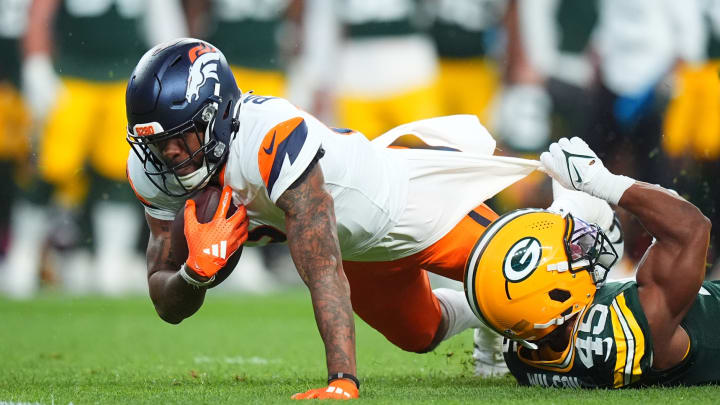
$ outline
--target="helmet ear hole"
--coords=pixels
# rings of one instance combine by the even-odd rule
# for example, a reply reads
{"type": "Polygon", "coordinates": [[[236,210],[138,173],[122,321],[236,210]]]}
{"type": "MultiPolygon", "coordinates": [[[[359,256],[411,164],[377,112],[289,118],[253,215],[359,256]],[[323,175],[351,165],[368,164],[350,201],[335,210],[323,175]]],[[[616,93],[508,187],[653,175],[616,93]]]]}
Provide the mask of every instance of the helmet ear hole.
{"type": "Polygon", "coordinates": [[[548,294],[550,298],[551,299],[555,301],[561,302],[561,303],[566,301],[571,298],[571,294],[568,290],[556,289],[551,290],[548,294]]]}

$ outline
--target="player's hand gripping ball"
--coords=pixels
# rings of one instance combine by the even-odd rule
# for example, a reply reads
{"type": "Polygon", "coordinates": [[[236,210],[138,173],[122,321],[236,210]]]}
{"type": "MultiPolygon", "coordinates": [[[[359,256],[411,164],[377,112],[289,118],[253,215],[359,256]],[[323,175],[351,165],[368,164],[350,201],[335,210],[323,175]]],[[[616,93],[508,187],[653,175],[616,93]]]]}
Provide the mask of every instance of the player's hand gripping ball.
{"type": "Polygon", "coordinates": [[[209,278],[216,274],[216,280],[213,285],[217,285],[226,278],[234,269],[241,255],[242,245],[247,239],[248,220],[244,206],[237,208],[232,204],[232,191],[228,186],[223,190],[215,186],[208,186],[186,201],[185,210],[180,210],[176,216],[171,229],[171,256],[176,263],[186,263],[187,267],[202,277],[209,278]]]}

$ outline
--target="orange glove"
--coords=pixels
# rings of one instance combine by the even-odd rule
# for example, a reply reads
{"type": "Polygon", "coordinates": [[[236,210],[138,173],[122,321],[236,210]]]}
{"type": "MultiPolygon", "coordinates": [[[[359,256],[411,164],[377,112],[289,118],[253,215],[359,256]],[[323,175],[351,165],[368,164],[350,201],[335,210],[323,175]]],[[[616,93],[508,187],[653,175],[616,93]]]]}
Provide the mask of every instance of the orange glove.
{"type": "Polygon", "coordinates": [[[229,207],[232,202],[232,189],[227,185],[223,190],[217,209],[213,218],[209,223],[197,223],[195,202],[190,199],[186,201],[184,215],[184,232],[188,245],[189,254],[185,264],[199,275],[209,278],[213,276],[226,265],[228,259],[248,238],[248,221],[245,207],[241,205],[230,218],[226,218],[229,207]]]}
{"type": "Polygon", "coordinates": [[[348,379],[337,379],[330,382],[326,388],[311,389],[303,393],[296,393],[290,398],[295,400],[306,399],[335,399],[340,400],[355,399],[359,398],[359,390],[353,381],[348,379]]]}

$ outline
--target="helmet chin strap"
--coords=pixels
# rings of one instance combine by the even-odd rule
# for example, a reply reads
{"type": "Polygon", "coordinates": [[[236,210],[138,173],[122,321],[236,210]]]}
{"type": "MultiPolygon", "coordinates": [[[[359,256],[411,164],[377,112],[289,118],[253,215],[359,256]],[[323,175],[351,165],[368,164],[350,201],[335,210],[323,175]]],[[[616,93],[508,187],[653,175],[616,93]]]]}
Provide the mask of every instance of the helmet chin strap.
{"type": "Polygon", "coordinates": [[[177,176],[182,186],[187,190],[203,187],[208,183],[210,179],[208,175],[208,168],[207,164],[203,164],[200,168],[186,175],[177,176]]]}

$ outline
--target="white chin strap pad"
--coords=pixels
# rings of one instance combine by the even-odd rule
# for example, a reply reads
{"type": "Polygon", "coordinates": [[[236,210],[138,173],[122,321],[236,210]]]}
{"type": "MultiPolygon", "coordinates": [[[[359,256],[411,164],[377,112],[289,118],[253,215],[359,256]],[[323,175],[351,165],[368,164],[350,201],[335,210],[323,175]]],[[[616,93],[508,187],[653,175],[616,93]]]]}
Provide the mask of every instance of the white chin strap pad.
{"type": "Polygon", "coordinates": [[[208,168],[206,164],[203,164],[200,168],[193,172],[182,176],[177,176],[181,184],[184,188],[188,190],[196,188],[198,186],[200,186],[204,179],[205,184],[209,181],[209,177],[207,177],[208,172],[208,168]]]}

